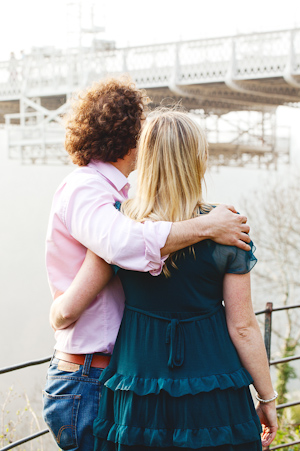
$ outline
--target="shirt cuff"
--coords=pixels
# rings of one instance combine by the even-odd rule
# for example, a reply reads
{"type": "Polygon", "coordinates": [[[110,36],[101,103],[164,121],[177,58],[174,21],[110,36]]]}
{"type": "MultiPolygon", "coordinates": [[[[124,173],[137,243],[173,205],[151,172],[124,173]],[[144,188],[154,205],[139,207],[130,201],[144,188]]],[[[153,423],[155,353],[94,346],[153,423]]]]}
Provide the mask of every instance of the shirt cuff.
{"type": "Polygon", "coordinates": [[[164,247],[171,230],[172,222],[168,222],[162,221],[159,222],[145,221],[143,230],[145,245],[145,256],[149,262],[150,269],[149,271],[151,275],[156,276],[160,274],[162,270],[164,262],[168,257],[168,255],[161,257],[160,249],[164,247]]]}

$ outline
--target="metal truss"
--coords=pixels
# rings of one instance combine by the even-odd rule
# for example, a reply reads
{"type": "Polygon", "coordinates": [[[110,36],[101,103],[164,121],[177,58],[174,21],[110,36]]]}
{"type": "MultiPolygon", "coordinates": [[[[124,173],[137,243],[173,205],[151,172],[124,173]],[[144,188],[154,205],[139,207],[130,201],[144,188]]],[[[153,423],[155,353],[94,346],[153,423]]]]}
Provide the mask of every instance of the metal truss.
{"type": "Polygon", "coordinates": [[[5,116],[7,135],[7,141],[9,158],[19,158],[23,163],[42,164],[57,162],[67,164],[69,160],[67,155],[63,148],[63,144],[65,132],[61,120],[61,115],[65,113],[67,109],[67,103],[64,103],[55,110],[50,110],[42,106],[39,98],[35,100],[20,96],[20,113],[14,114],[8,114],[5,116]]]}
{"type": "Polygon", "coordinates": [[[256,112],[252,111],[237,112],[233,112],[222,114],[207,114],[202,110],[193,112],[199,118],[202,125],[206,131],[209,143],[209,160],[211,166],[260,167],[277,169],[278,161],[289,163],[290,131],[289,127],[282,127],[278,128],[276,125],[276,110],[256,112]]]}

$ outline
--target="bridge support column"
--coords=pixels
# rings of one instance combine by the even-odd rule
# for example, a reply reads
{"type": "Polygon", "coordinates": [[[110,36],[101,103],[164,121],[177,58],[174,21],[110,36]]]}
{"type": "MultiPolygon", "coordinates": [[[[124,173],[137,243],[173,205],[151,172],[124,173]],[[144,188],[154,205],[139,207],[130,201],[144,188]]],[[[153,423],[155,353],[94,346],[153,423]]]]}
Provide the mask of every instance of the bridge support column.
{"type": "Polygon", "coordinates": [[[300,88],[300,81],[296,79],[294,75],[293,74],[294,70],[295,56],[295,49],[294,47],[295,33],[293,29],[290,33],[290,49],[289,53],[288,60],[283,76],[283,77],[286,82],[287,83],[295,88],[300,88]]]}
{"type": "Polygon", "coordinates": [[[60,160],[65,164],[68,160],[67,154],[64,152],[63,145],[65,131],[61,123],[61,115],[65,113],[67,109],[67,103],[65,103],[55,110],[49,110],[41,105],[41,98],[28,98],[21,95],[20,102],[20,113],[6,115],[6,120],[8,135],[8,153],[11,159],[16,155],[20,158],[21,156],[22,163],[35,163],[37,162],[46,164],[51,161],[60,160]],[[16,127],[11,127],[12,120],[16,120],[21,124],[16,127]]]}

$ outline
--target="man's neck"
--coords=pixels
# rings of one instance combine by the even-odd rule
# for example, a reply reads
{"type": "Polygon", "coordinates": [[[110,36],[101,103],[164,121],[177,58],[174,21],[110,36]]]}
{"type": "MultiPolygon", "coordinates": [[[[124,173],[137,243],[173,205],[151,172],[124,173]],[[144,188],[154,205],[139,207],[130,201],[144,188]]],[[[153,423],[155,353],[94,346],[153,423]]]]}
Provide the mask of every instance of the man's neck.
{"type": "Polygon", "coordinates": [[[115,167],[127,178],[132,171],[133,169],[133,165],[131,159],[127,154],[124,158],[125,159],[118,159],[117,162],[110,162],[110,164],[111,164],[115,167]]]}
{"type": "Polygon", "coordinates": [[[117,168],[126,178],[129,176],[130,172],[125,166],[124,168],[124,165],[118,163],[120,162],[110,162],[110,164],[117,168]]]}

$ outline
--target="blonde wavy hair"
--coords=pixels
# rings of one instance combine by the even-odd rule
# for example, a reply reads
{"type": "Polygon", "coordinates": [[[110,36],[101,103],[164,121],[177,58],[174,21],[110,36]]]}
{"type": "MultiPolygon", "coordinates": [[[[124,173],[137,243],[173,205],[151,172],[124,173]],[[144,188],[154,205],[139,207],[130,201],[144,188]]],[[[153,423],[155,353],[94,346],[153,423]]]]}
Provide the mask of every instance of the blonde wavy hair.
{"type": "MultiPolygon", "coordinates": [[[[200,126],[185,112],[167,109],[163,109],[149,114],[140,137],[137,164],[138,175],[136,196],[122,203],[122,213],[140,223],[146,220],[175,222],[190,219],[199,215],[201,210],[206,213],[213,207],[203,203],[202,196],[205,172],[207,167],[208,151],[208,143],[204,132],[200,126]]],[[[165,264],[163,271],[165,275],[171,274],[165,264]]],[[[176,266],[172,254],[169,258],[173,266],[176,266]]]]}

